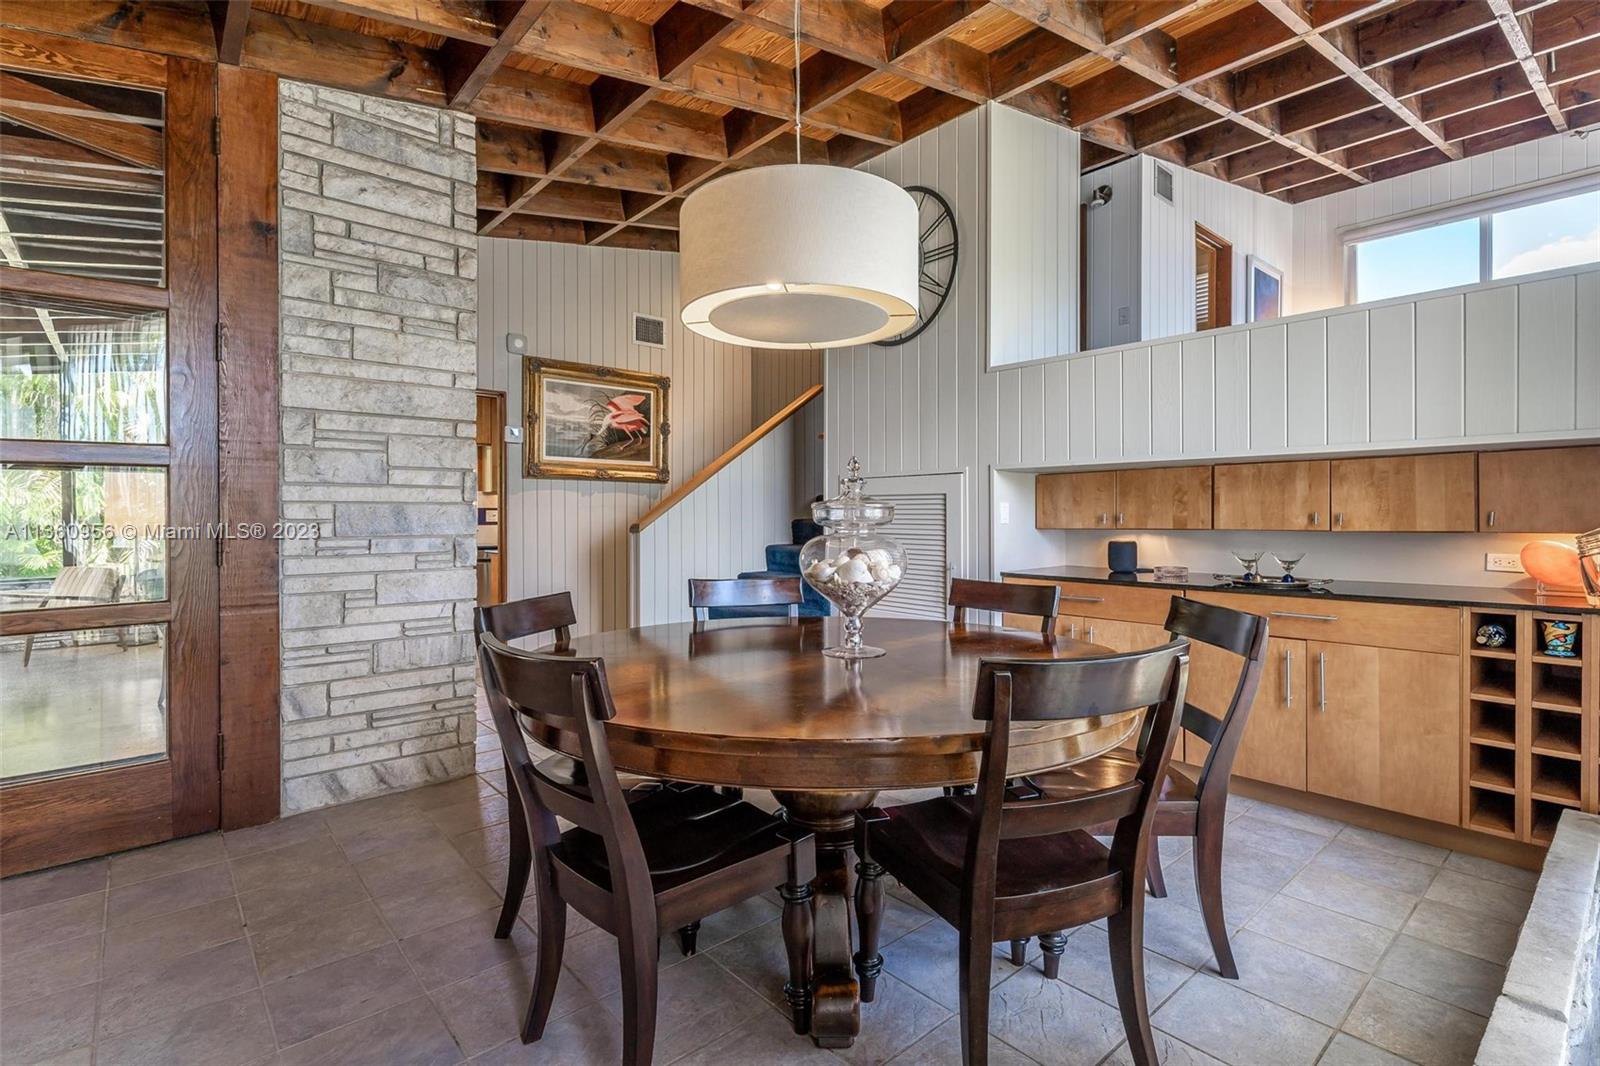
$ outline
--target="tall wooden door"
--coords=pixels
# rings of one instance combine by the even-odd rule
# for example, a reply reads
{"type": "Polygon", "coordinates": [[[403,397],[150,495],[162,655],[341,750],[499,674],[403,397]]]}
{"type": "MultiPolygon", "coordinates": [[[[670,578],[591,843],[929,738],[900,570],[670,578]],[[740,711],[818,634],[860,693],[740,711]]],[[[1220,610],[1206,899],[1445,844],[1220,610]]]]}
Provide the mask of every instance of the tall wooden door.
{"type": "Polygon", "coordinates": [[[8,172],[0,203],[0,535],[0,872],[8,874],[214,828],[219,816],[217,448],[215,68],[209,64],[86,44],[6,30],[0,106],[7,127],[0,146],[8,172]]]}

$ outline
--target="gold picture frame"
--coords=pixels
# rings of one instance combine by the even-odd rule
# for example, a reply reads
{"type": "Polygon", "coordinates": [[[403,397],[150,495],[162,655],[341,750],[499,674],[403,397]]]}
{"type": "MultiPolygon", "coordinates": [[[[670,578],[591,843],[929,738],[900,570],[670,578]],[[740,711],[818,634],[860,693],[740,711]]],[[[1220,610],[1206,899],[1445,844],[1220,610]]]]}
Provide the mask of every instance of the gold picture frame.
{"type": "Polygon", "coordinates": [[[525,477],[536,478],[665,482],[669,480],[667,452],[670,429],[668,410],[670,379],[666,376],[610,367],[527,356],[524,375],[525,477]]]}

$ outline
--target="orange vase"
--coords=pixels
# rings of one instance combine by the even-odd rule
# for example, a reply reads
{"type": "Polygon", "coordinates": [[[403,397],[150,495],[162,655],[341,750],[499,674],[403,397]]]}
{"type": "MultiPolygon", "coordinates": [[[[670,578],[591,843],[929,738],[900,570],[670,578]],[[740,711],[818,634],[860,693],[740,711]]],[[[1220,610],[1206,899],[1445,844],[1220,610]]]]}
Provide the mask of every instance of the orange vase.
{"type": "Polygon", "coordinates": [[[1582,591],[1582,581],[1578,553],[1575,547],[1558,541],[1542,540],[1528,543],[1521,551],[1520,560],[1526,572],[1548,588],[1565,590],[1582,591]]]}

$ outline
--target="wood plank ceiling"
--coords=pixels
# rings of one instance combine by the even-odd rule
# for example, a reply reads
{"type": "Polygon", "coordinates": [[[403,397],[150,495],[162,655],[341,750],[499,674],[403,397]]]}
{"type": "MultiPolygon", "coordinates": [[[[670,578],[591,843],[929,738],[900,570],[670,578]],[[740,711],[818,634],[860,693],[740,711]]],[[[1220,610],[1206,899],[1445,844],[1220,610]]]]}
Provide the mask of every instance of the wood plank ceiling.
{"type": "MultiPolygon", "coordinates": [[[[802,128],[799,153],[807,161],[854,166],[993,98],[1081,132],[1086,169],[1141,151],[1293,203],[1550,134],[1600,124],[1600,0],[804,0],[800,19],[802,128]]],[[[37,48],[41,32],[267,69],[284,76],[473,112],[478,117],[480,232],[504,237],[673,250],[682,197],[723,171],[794,160],[793,0],[236,0],[208,3],[161,0],[7,0],[0,10],[5,50],[37,48]]]]}

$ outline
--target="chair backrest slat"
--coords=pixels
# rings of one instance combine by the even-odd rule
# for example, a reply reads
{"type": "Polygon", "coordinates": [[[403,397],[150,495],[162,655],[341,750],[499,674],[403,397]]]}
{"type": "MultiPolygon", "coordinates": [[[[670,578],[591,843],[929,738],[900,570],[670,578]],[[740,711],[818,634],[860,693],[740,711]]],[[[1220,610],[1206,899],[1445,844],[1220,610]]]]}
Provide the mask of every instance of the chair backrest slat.
{"type": "Polygon", "coordinates": [[[788,617],[796,618],[803,596],[800,577],[770,578],[689,579],[689,602],[695,622],[707,621],[710,608],[788,606],[788,617]]]}
{"type": "Polygon", "coordinates": [[[952,621],[959,626],[971,621],[971,611],[985,611],[1036,616],[1041,620],[1041,632],[1048,634],[1053,632],[1059,608],[1060,588],[1053,584],[1027,584],[983,581],[957,578],[951,581],[948,599],[952,612],[952,621]]]}
{"type": "MultiPolygon", "coordinates": [[[[1211,745],[1196,785],[1197,802],[1207,803],[1208,783],[1214,780],[1225,786],[1244,733],[1262,673],[1268,646],[1269,624],[1266,617],[1183,597],[1173,597],[1165,626],[1169,634],[1223,650],[1241,658],[1243,663],[1227,707],[1221,716],[1188,703],[1183,709],[1182,726],[1211,745]]],[[[1220,788],[1213,800],[1225,799],[1220,788]]]]}
{"type": "Polygon", "coordinates": [[[1010,839],[1043,835],[1074,829],[1088,828],[1119,820],[1135,812],[1141,791],[1141,785],[1135,780],[1085,795],[1063,798],[1007,803],[1001,825],[1002,839],[1010,839]]]}
{"type": "Polygon", "coordinates": [[[571,629],[577,622],[570,593],[564,591],[493,605],[479,607],[474,615],[477,634],[490,633],[499,639],[507,642],[554,630],[556,646],[563,646],[571,639],[571,629]]]}

